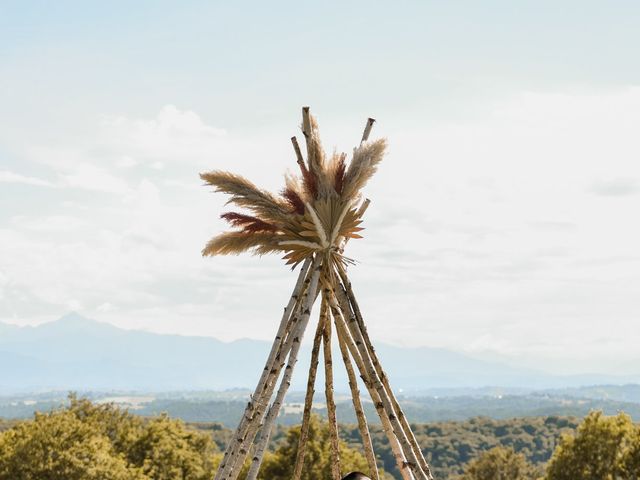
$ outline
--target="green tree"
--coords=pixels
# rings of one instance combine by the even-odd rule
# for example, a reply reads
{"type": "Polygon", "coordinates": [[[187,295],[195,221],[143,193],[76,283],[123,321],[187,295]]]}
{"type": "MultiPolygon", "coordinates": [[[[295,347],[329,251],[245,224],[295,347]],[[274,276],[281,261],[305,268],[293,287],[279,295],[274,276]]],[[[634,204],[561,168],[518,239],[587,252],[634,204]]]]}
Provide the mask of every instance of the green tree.
{"type": "Polygon", "coordinates": [[[189,480],[206,479],[213,468],[213,444],[210,438],[193,430],[186,429],[182,421],[171,419],[164,414],[147,423],[142,434],[138,438],[132,447],[128,456],[134,465],[140,465],[147,476],[155,480],[172,480],[176,479],[189,480]]]}
{"type": "MultiPolygon", "coordinates": [[[[307,443],[305,464],[302,475],[302,480],[325,480],[331,478],[331,457],[329,432],[328,423],[320,421],[318,417],[314,415],[310,421],[309,430],[309,438],[307,443]]],[[[265,454],[259,478],[266,480],[290,480],[292,476],[294,467],[300,430],[300,426],[290,428],[282,445],[277,448],[275,452],[265,454]]],[[[343,474],[354,470],[366,472],[368,468],[365,457],[358,450],[348,447],[345,442],[340,441],[340,460],[343,474]]]]}
{"type": "Polygon", "coordinates": [[[626,448],[622,455],[621,464],[618,470],[619,475],[626,480],[640,480],[640,425],[636,425],[634,432],[630,436],[630,438],[626,448]]]}
{"type": "Polygon", "coordinates": [[[138,469],[127,464],[126,460],[116,453],[112,445],[106,436],[78,418],[68,410],[47,414],[36,414],[35,419],[29,422],[24,422],[0,435],[0,480],[55,480],[59,479],[72,480],[141,480],[145,478],[138,469]]]}
{"type": "Polygon", "coordinates": [[[536,469],[529,463],[524,455],[517,453],[510,447],[497,446],[483,453],[467,465],[464,473],[459,480],[534,480],[537,476],[536,469]]]}
{"type": "Polygon", "coordinates": [[[23,422],[0,434],[0,480],[186,480],[205,480],[212,476],[216,448],[210,436],[187,428],[181,421],[162,416],[146,421],[110,405],[95,405],[85,399],[78,399],[72,394],[69,407],[42,414],[36,414],[33,420],[23,422]]]}
{"type": "Polygon", "coordinates": [[[630,417],[623,413],[609,417],[604,416],[601,411],[595,411],[586,416],[574,435],[563,435],[548,465],[546,480],[605,480],[630,479],[637,478],[638,471],[632,476],[619,475],[627,469],[631,468],[638,459],[632,448],[635,429],[630,417]]]}

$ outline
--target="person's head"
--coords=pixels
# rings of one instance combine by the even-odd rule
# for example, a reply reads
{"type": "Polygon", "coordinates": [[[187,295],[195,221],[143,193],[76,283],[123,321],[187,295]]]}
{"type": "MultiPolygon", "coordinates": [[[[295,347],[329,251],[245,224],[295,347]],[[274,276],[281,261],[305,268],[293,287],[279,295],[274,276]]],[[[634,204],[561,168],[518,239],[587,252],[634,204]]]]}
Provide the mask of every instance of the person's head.
{"type": "Polygon", "coordinates": [[[343,480],[371,480],[371,479],[362,473],[360,472],[351,472],[341,479],[343,480]]]}

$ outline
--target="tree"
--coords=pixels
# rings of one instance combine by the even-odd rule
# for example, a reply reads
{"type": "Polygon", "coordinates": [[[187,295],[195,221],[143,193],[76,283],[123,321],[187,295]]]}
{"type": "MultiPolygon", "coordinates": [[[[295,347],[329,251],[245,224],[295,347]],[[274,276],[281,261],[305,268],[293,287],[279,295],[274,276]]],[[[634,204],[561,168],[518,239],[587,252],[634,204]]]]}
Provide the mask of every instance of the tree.
{"type": "Polygon", "coordinates": [[[69,406],[45,414],[38,413],[33,420],[23,422],[0,434],[0,480],[175,480],[204,480],[211,478],[216,447],[209,436],[187,428],[182,422],[163,416],[147,421],[123,411],[112,405],[95,405],[85,399],[78,399],[71,394],[69,406]]]}
{"type": "Polygon", "coordinates": [[[72,411],[65,410],[49,414],[36,414],[35,419],[29,422],[24,422],[2,434],[0,438],[0,480],[53,480],[57,479],[74,480],[141,480],[146,479],[138,469],[128,464],[125,459],[116,453],[108,437],[88,423],[76,417],[72,411]]]}
{"type": "Polygon", "coordinates": [[[625,450],[622,455],[621,464],[618,470],[621,477],[628,480],[640,480],[640,425],[637,425],[634,432],[631,434],[630,439],[625,450]]]}
{"type": "Polygon", "coordinates": [[[536,478],[536,468],[528,462],[524,455],[517,453],[510,447],[497,446],[483,453],[468,464],[460,480],[532,480],[536,478]]]}
{"type": "MultiPolygon", "coordinates": [[[[329,425],[325,422],[321,422],[317,415],[312,415],[309,422],[309,430],[306,448],[306,461],[302,473],[301,480],[325,480],[331,478],[331,454],[329,425]]],[[[259,476],[260,479],[269,480],[291,480],[294,467],[294,462],[300,436],[300,426],[290,428],[283,444],[272,453],[266,453],[259,476]]],[[[368,471],[367,461],[360,452],[347,446],[344,442],[340,440],[340,460],[343,473],[354,471],[368,471]]]]}
{"type": "Polygon", "coordinates": [[[209,473],[213,471],[213,445],[210,438],[193,430],[187,429],[181,421],[172,419],[164,414],[146,424],[143,432],[135,442],[129,455],[134,464],[141,466],[143,472],[150,478],[157,480],[172,480],[176,479],[191,480],[208,479],[209,473]]]}
{"type": "Polygon", "coordinates": [[[595,411],[586,416],[574,435],[563,435],[548,465],[546,480],[597,480],[638,479],[638,434],[629,416],[623,413],[609,417],[604,416],[601,411],[595,411]]]}

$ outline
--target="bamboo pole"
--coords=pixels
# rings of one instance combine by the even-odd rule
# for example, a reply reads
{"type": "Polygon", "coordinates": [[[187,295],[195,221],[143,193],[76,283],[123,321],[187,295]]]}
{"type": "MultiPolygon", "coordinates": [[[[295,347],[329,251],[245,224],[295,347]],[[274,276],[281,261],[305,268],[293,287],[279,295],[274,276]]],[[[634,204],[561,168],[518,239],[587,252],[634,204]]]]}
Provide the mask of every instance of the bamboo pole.
{"type": "Polygon", "coordinates": [[[297,164],[303,168],[307,168],[306,167],[304,163],[304,159],[302,155],[301,150],[296,137],[294,135],[291,139],[296,156],[297,164]]]}
{"type": "Polygon", "coordinates": [[[409,468],[407,468],[407,462],[401,446],[383,406],[380,396],[374,387],[370,378],[359,350],[350,334],[335,295],[330,298],[330,306],[336,322],[338,336],[347,346],[361,375],[362,380],[370,395],[382,424],[383,431],[387,437],[399,470],[404,480],[413,480],[414,478],[409,468]]]}
{"type": "Polygon", "coordinates": [[[339,331],[338,321],[334,316],[334,322],[336,326],[336,335],[340,349],[343,362],[348,376],[348,380],[355,412],[366,458],[369,466],[369,476],[374,480],[379,480],[379,474],[368,425],[362,404],[356,376],[353,367],[347,346],[339,331]]]}
{"type": "Polygon", "coordinates": [[[363,216],[370,204],[370,199],[366,198],[362,203],[358,209],[356,213],[356,218],[362,218],[363,216]]]}
{"type": "Polygon", "coordinates": [[[367,141],[371,131],[374,123],[375,123],[375,119],[371,118],[368,118],[364,131],[362,136],[361,143],[367,141]]]}
{"type": "MultiPolygon", "coordinates": [[[[256,468],[255,476],[260,466],[269,441],[272,430],[273,420],[270,419],[273,414],[277,420],[280,405],[276,406],[272,403],[264,415],[264,419],[260,424],[258,433],[254,444],[251,450],[253,452],[251,466],[246,478],[250,478],[250,475],[253,475],[252,469],[256,468]],[[271,424],[271,427],[265,428],[265,424],[271,424]],[[257,463],[257,468],[253,465],[257,463]]],[[[290,333],[293,322],[288,322],[283,338],[286,339],[290,333]]],[[[298,314],[300,307],[300,298],[299,298],[294,311],[298,314]]],[[[277,397],[274,403],[282,404],[282,401],[278,402],[277,397]]],[[[287,353],[283,353],[283,358],[289,354],[287,353]]],[[[282,358],[279,354],[277,358],[282,358]]],[[[281,381],[281,385],[284,379],[281,381]]]]}
{"type": "Polygon", "coordinates": [[[267,411],[255,444],[255,450],[249,471],[246,478],[248,480],[256,480],[264,454],[268,445],[273,426],[281,408],[282,404],[290,383],[293,368],[289,363],[286,368],[277,393],[273,402],[267,411]]]}
{"type": "MultiPolygon", "coordinates": [[[[297,350],[292,349],[276,396],[267,413],[256,443],[255,452],[246,480],[256,480],[269,439],[276,419],[282,406],[287,391],[291,383],[291,379],[297,360],[297,350]]],[[[298,350],[301,343],[295,343],[294,348],[298,345],[298,350]]]]}
{"type": "Polygon", "coordinates": [[[275,362],[268,374],[264,394],[256,401],[255,414],[251,422],[247,425],[245,437],[236,437],[236,444],[235,454],[228,460],[224,470],[220,475],[221,480],[235,480],[248,453],[248,447],[253,441],[261,421],[264,416],[266,408],[274,390],[276,381],[284,364],[287,353],[291,354],[294,349],[299,349],[301,338],[308,322],[312,306],[316,299],[321,268],[321,255],[316,255],[309,274],[305,280],[306,287],[302,304],[298,315],[294,315],[291,320],[292,324],[292,330],[276,356],[275,362]]]}
{"type": "MultiPolygon", "coordinates": [[[[242,458],[242,463],[248,452],[247,448],[253,440],[258,429],[262,423],[264,417],[277,380],[282,369],[282,363],[279,359],[287,357],[291,349],[291,343],[284,343],[270,369],[264,389],[259,396],[253,398],[254,409],[247,421],[244,429],[230,441],[234,442],[232,449],[226,464],[220,467],[226,470],[218,472],[222,480],[233,478],[238,474],[242,466],[239,459],[242,458]]],[[[296,321],[302,307],[300,304],[299,308],[292,319],[292,323],[296,321]]]]}
{"type": "Polygon", "coordinates": [[[302,422],[296,457],[296,461],[292,478],[294,480],[300,480],[305,457],[313,399],[315,391],[315,383],[319,358],[319,353],[324,327],[321,316],[316,329],[313,344],[304,406],[302,422]]]}
{"type": "Polygon", "coordinates": [[[405,415],[390,385],[388,377],[384,371],[369,336],[358,304],[349,279],[343,266],[338,264],[338,271],[354,314],[358,322],[371,358],[385,389],[388,393],[401,424],[405,432],[422,469],[429,479],[433,478],[431,471],[405,415]]]}
{"type": "Polygon", "coordinates": [[[219,468],[214,479],[219,479],[233,451],[233,447],[244,434],[247,427],[254,415],[255,409],[255,405],[254,401],[261,396],[265,388],[270,372],[272,369],[278,353],[282,346],[283,339],[290,322],[294,308],[299,299],[302,290],[311,265],[311,258],[307,258],[303,264],[298,277],[291,296],[287,305],[284,310],[278,330],[260,378],[252,396],[246,407],[243,415],[233,437],[234,440],[230,441],[225,452],[219,468]]]}
{"type": "Polygon", "coordinates": [[[303,107],[302,108],[302,115],[303,119],[302,130],[304,135],[308,143],[311,132],[311,122],[310,117],[309,106],[305,106],[303,107]]]}
{"type": "Polygon", "coordinates": [[[341,480],[341,475],[339,445],[339,439],[333,381],[333,367],[331,347],[331,336],[332,332],[331,323],[327,318],[327,298],[323,298],[322,308],[323,310],[323,356],[325,371],[325,394],[330,437],[332,458],[331,467],[332,476],[333,480],[341,480]]]}
{"type": "Polygon", "coordinates": [[[347,296],[341,285],[337,285],[337,292],[341,309],[350,316],[347,326],[360,352],[369,377],[373,382],[373,386],[380,396],[382,403],[392,425],[394,431],[400,442],[409,467],[419,480],[430,480],[426,473],[423,471],[417,456],[398,417],[388,393],[381,380],[370,356],[368,348],[362,334],[359,323],[351,310],[347,296]]]}

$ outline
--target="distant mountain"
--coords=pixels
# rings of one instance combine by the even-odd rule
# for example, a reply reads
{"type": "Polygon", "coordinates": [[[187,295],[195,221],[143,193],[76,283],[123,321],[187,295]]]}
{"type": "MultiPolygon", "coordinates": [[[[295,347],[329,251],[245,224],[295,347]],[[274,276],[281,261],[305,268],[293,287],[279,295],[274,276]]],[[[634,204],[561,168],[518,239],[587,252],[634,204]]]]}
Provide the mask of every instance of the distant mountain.
{"type": "MultiPolygon", "coordinates": [[[[21,327],[0,323],[0,394],[49,389],[161,391],[193,389],[220,390],[235,388],[253,387],[259,376],[270,347],[269,342],[245,339],[226,343],[210,337],[167,335],[121,329],[112,325],[87,319],[72,312],[56,321],[33,327],[21,327]]],[[[377,351],[394,387],[411,393],[436,388],[476,388],[491,385],[515,388],[567,387],[600,383],[620,383],[638,381],[630,378],[623,379],[580,377],[555,377],[539,372],[509,366],[503,363],[478,360],[453,351],[433,348],[403,348],[378,343],[377,351]]],[[[304,390],[310,348],[303,347],[291,390],[304,390]]],[[[346,391],[346,376],[336,360],[336,386],[346,391]]]]}

